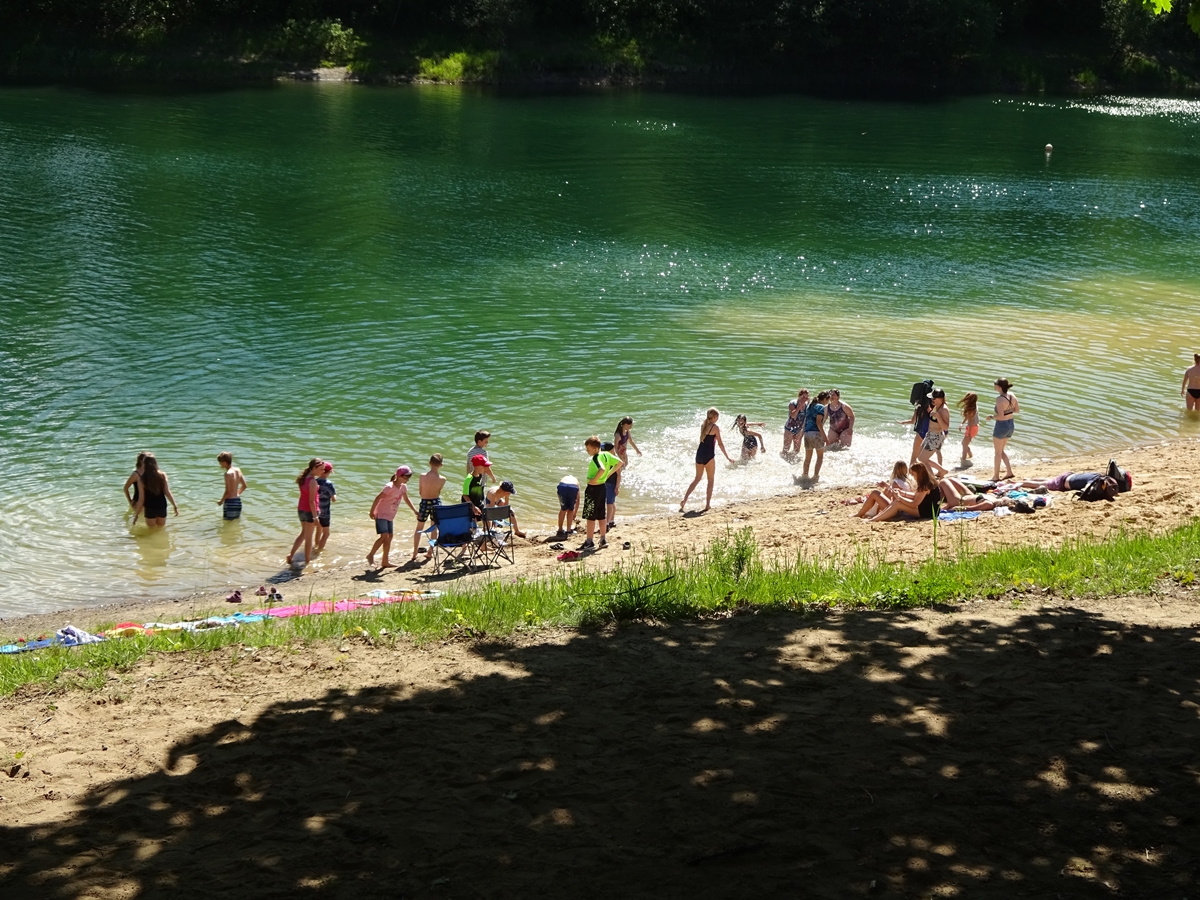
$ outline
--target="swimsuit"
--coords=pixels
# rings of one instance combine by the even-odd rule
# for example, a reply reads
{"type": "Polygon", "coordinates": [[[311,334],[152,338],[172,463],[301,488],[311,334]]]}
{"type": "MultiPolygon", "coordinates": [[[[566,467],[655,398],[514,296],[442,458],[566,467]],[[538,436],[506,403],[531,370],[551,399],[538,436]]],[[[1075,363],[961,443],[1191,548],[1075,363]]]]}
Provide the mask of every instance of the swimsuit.
{"type": "Polygon", "coordinates": [[[757,450],[758,444],[757,438],[749,434],[743,433],[743,449],[747,451],[753,452],[757,450]]]}
{"type": "Polygon", "coordinates": [[[794,435],[802,433],[805,411],[800,405],[794,402],[789,404],[789,416],[785,423],[785,431],[794,435]]]}
{"type": "Polygon", "coordinates": [[[227,520],[233,520],[239,518],[242,512],[242,499],[239,497],[225,499],[223,505],[223,517],[227,520]]]}
{"type": "Polygon", "coordinates": [[[827,407],[829,433],[832,440],[844,447],[849,447],[852,437],[852,426],[844,404],[839,404],[837,410],[833,410],[827,407]]]}
{"type": "Polygon", "coordinates": [[[941,431],[935,432],[929,431],[922,441],[922,448],[931,452],[939,451],[942,447],[945,441],[946,433],[941,431]]]}
{"type": "Polygon", "coordinates": [[[923,519],[931,519],[936,517],[936,504],[932,490],[925,495],[918,505],[918,518],[923,519]]]}
{"type": "MultiPolygon", "coordinates": [[[[1193,398],[1200,399],[1200,389],[1192,388],[1187,389],[1189,395],[1193,398]]],[[[135,498],[136,496],[136,485],[135,487],[135,498]]]]}
{"type": "Polygon", "coordinates": [[[423,523],[434,515],[434,510],[441,505],[440,497],[438,498],[423,498],[420,500],[417,518],[419,523],[423,523]]]}
{"type": "Polygon", "coordinates": [[[695,457],[695,463],[698,465],[706,465],[715,459],[715,441],[716,437],[715,432],[709,431],[707,435],[700,441],[695,457]]]}
{"type": "Polygon", "coordinates": [[[167,515],[167,502],[165,493],[154,493],[146,489],[144,498],[143,513],[146,519],[155,518],[165,518],[167,515]]]}

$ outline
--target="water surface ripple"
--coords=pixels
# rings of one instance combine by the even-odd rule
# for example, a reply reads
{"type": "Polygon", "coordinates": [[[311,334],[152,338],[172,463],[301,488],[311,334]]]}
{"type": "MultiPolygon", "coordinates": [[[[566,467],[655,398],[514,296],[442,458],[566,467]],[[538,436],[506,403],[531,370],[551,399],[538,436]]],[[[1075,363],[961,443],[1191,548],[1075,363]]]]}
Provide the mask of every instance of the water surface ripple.
{"type": "Polygon", "coordinates": [[[399,462],[421,468],[431,451],[445,452],[456,477],[477,427],[491,428],[498,471],[518,484],[519,511],[534,525],[553,521],[555,482],[582,467],[581,439],[632,413],[644,455],[629,469],[622,510],[638,514],[671,509],[689,478],[698,422],[709,404],[767,422],[768,457],[719,474],[719,500],[792,492],[793,469],[776,457],[787,400],[800,385],[840,387],[860,418],[855,450],[827,458],[825,484],[877,478],[904,449],[907,384],[931,375],[955,397],[1004,375],[1016,381],[1024,410],[1013,446],[1018,461],[1198,433],[1179,413],[1178,379],[1196,340],[1186,329],[1200,295],[1194,240],[1200,225],[1199,106],[1193,101],[1030,102],[984,98],[925,105],[620,94],[516,99],[446,88],[371,90],[321,85],[204,95],[132,97],[37,89],[0,91],[0,397],[12,489],[0,530],[0,615],[257,581],[278,570],[295,529],[293,477],[312,454],[334,460],[339,497],[327,566],[348,564],[369,542],[368,506],[385,477],[399,462]],[[182,515],[157,535],[127,525],[119,488],[139,449],[154,449],[171,477],[182,515]],[[233,450],[251,485],[242,522],[221,522],[216,452],[233,450]]]}

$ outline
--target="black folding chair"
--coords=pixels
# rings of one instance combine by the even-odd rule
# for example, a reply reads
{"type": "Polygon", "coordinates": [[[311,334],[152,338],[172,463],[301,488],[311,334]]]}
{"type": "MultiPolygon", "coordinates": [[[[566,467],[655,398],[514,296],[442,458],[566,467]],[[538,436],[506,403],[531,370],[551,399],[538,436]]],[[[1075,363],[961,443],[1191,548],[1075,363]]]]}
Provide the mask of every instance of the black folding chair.
{"type": "Polygon", "coordinates": [[[483,532],[478,541],[476,553],[483,564],[489,566],[499,563],[502,558],[511,564],[515,562],[512,519],[512,508],[506,505],[484,507],[483,511],[482,524],[483,532]]]}

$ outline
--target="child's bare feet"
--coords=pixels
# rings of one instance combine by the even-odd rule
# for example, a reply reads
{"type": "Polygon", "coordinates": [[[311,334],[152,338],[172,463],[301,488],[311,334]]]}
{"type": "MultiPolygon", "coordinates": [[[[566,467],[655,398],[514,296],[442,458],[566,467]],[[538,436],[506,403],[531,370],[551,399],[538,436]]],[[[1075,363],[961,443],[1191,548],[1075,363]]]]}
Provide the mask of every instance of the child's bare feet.
{"type": "Polygon", "coordinates": [[[374,565],[374,560],[373,553],[367,556],[366,559],[369,565],[374,565]]]}

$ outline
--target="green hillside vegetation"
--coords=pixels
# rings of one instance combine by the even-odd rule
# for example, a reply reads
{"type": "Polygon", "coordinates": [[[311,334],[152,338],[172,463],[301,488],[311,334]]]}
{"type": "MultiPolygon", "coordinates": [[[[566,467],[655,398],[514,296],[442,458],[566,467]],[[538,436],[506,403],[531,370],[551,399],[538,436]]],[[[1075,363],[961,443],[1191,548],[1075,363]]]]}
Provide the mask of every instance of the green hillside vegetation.
{"type": "Polygon", "coordinates": [[[417,80],[502,83],[632,83],[674,86],[746,86],[873,94],[931,93],[1002,90],[1026,92],[1119,89],[1162,92],[1195,90],[1200,69],[1200,0],[1133,0],[694,0],[283,0],[0,0],[0,70],[9,82],[170,81],[213,82],[267,80],[295,71],[345,66],[352,76],[368,81],[417,80]]]}

